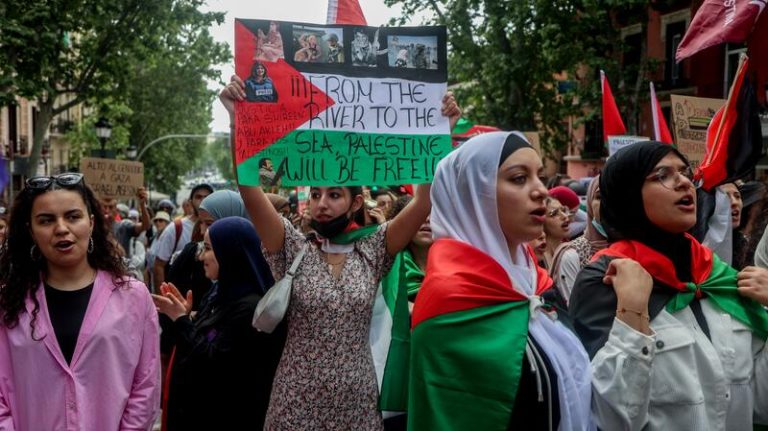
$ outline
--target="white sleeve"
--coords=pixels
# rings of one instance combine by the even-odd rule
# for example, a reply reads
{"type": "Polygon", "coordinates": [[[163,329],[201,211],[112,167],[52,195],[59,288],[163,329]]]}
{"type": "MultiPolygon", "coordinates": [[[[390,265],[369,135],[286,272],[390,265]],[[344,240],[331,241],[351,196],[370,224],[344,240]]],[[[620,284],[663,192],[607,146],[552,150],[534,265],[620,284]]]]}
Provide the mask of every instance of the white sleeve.
{"type": "Polygon", "coordinates": [[[759,349],[754,362],[754,377],[752,380],[754,396],[755,414],[755,421],[763,424],[768,423],[768,343],[758,339],[755,335],[753,338],[753,344],[757,346],[763,345],[759,349]]]}
{"type": "Polygon", "coordinates": [[[577,276],[582,268],[578,252],[572,248],[568,248],[562,255],[556,277],[557,288],[563,296],[567,303],[568,302],[577,276]]]}
{"type": "Polygon", "coordinates": [[[593,386],[592,410],[596,423],[601,430],[640,430],[647,426],[651,387],[651,368],[655,352],[655,335],[648,336],[633,329],[617,318],[614,322],[606,344],[600,349],[592,360],[593,374],[592,380],[593,386]]]}
{"type": "Polygon", "coordinates": [[[173,252],[176,234],[175,233],[175,224],[171,222],[163,231],[158,239],[156,240],[157,244],[156,253],[155,258],[168,262],[173,252]]]}
{"type": "Polygon", "coordinates": [[[766,228],[756,248],[754,256],[754,265],[764,268],[768,268],[768,228],[766,228]]]}

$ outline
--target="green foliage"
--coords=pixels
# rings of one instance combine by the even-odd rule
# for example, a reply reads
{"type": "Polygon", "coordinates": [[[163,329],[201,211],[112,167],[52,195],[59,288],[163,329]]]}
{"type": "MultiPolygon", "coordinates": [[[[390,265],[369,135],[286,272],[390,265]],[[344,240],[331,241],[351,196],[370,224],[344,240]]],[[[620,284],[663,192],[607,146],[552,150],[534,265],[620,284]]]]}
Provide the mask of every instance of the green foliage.
{"type": "MultiPolygon", "coordinates": [[[[435,14],[431,24],[446,25],[448,33],[449,53],[449,79],[467,117],[478,123],[493,125],[508,130],[541,130],[542,144],[546,152],[564,148],[569,140],[565,121],[570,115],[587,120],[600,113],[591,108],[599,106],[600,94],[598,69],[606,69],[620,103],[629,100],[629,91],[637,87],[635,82],[625,83],[625,76],[631,77],[632,71],[620,67],[621,54],[627,48],[622,42],[616,17],[622,17],[626,21],[623,25],[647,21],[647,0],[514,0],[385,0],[388,5],[399,4],[403,9],[403,18],[392,22],[402,25],[417,11],[430,10],[435,14]],[[560,82],[567,75],[568,83],[560,82]]],[[[634,76],[644,80],[651,63],[643,69],[634,71],[634,76]]]]}
{"type": "Polygon", "coordinates": [[[209,168],[215,168],[221,174],[224,179],[233,184],[235,183],[232,159],[232,154],[228,135],[218,137],[206,146],[206,154],[205,158],[209,168]]]}
{"type": "MultiPolygon", "coordinates": [[[[35,140],[29,165],[36,166],[45,132],[54,116],[79,103],[87,103],[97,108],[95,115],[113,116],[113,125],[127,128],[130,133],[129,142],[140,147],[166,133],[206,133],[214,94],[206,89],[206,79],[217,77],[211,65],[230,60],[226,46],[215,43],[207,31],[211,23],[223,21],[222,13],[203,13],[198,10],[204,0],[117,0],[94,2],[79,0],[4,0],[0,6],[0,104],[12,103],[15,95],[36,99],[39,109],[36,120],[35,140]],[[117,105],[126,107],[131,112],[125,116],[109,113],[117,105]],[[63,94],[74,96],[67,104],[55,105],[56,97],[63,94]]],[[[193,165],[202,148],[200,142],[184,142],[161,145],[148,151],[145,160],[150,176],[164,170],[166,191],[179,185],[177,176],[193,165]]],[[[88,131],[84,131],[79,143],[87,142],[88,131]]],[[[111,139],[109,145],[125,145],[118,140],[111,139]]]]}

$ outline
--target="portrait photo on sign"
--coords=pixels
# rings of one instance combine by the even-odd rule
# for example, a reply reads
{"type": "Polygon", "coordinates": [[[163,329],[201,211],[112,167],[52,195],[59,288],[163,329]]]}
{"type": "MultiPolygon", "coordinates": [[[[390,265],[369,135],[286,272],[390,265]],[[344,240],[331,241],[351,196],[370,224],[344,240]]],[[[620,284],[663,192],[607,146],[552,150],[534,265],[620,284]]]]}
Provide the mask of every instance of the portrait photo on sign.
{"type": "Polygon", "coordinates": [[[381,44],[379,39],[380,29],[376,29],[371,35],[371,28],[356,27],[353,31],[351,46],[352,65],[357,66],[362,66],[373,67],[377,66],[377,56],[388,52],[380,49],[381,44]]]}
{"type": "Polygon", "coordinates": [[[388,54],[388,64],[390,67],[401,68],[426,69],[438,69],[438,61],[437,36],[432,36],[389,35],[387,38],[388,54]]]}
{"type": "Polygon", "coordinates": [[[275,62],[279,59],[284,59],[284,50],[282,36],[280,32],[280,23],[270,20],[268,29],[264,29],[258,28],[255,37],[255,46],[254,61],[258,61],[275,62]]]}
{"type": "Polygon", "coordinates": [[[278,99],[277,91],[271,78],[265,62],[255,61],[251,67],[250,75],[244,79],[246,96],[246,102],[271,103],[276,103],[278,99]]]}
{"type": "Polygon", "coordinates": [[[343,30],[340,28],[330,28],[314,27],[294,25],[292,35],[293,35],[294,59],[295,62],[319,63],[343,63],[343,30]]]}

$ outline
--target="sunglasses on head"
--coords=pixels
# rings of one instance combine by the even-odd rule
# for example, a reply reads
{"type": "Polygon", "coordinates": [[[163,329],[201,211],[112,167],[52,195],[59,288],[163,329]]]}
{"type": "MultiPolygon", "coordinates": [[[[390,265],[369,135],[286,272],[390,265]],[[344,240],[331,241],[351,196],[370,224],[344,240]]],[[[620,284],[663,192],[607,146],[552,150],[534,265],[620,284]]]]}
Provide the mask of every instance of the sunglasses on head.
{"type": "Polygon", "coordinates": [[[48,177],[43,176],[30,178],[26,180],[26,187],[38,191],[47,190],[53,186],[54,184],[60,187],[69,188],[79,185],[83,182],[83,174],[79,173],[66,173],[48,177]]]}

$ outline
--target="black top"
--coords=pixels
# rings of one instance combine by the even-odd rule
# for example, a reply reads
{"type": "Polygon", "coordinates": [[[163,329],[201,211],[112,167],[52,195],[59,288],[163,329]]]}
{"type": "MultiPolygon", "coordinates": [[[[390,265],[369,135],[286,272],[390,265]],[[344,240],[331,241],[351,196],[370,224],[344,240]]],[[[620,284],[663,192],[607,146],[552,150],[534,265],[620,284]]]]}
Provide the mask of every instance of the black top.
{"type": "Polygon", "coordinates": [[[176,348],[172,365],[167,404],[167,430],[238,430],[243,429],[262,430],[274,377],[286,337],[286,325],[284,320],[272,334],[257,332],[250,324],[260,295],[251,294],[232,303],[217,307],[212,306],[210,301],[204,301],[204,307],[192,321],[187,315],[179,318],[170,326],[169,334],[174,341],[176,348]]]}
{"type": "Polygon", "coordinates": [[[79,333],[88,305],[93,288],[93,282],[87,286],[81,289],[73,291],[65,291],[54,288],[46,284],[44,286],[49,315],[59,346],[64,357],[68,364],[70,363],[75,349],[79,333]]]}

